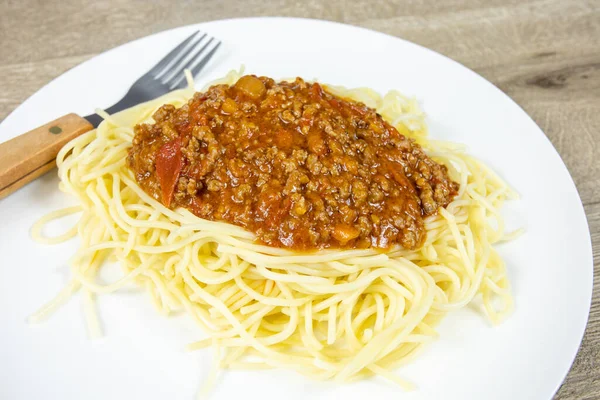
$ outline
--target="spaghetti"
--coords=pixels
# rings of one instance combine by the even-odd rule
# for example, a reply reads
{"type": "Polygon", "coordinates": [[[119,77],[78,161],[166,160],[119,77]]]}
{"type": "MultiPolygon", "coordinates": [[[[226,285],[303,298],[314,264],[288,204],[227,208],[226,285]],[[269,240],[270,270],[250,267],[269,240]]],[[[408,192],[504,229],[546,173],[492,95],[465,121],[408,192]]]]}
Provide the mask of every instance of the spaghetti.
{"type": "MultiPolygon", "coordinates": [[[[77,197],[80,205],[44,216],[31,230],[35,241],[54,243],[78,237],[82,244],[70,263],[73,278],[57,297],[30,318],[34,322],[46,316],[77,291],[82,291],[91,336],[101,335],[93,304],[95,296],[113,292],[133,283],[144,288],[162,315],[184,309],[209,336],[188,346],[191,351],[212,346],[216,351],[218,368],[288,368],[314,379],[351,381],[378,374],[408,388],[412,386],[390,371],[411,361],[423,346],[437,337],[435,327],[447,312],[464,307],[476,299],[491,322],[497,324],[511,312],[512,302],[505,266],[492,244],[507,239],[500,210],[504,201],[518,196],[484,164],[468,155],[462,145],[429,140],[423,114],[415,101],[393,91],[382,97],[370,89],[349,89],[327,86],[329,92],[362,102],[375,109],[401,133],[416,140],[434,160],[447,166],[450,177],[461,185],[458,194],[450,204],[425,220],[426,236],[424,244],[417,251],[395,247],[383,253],[372,249],[324,250],[309,254],[257,244],[254,234],[235,225],[201,219],[184,209],[169,210],[141,189],[125,162],[133,136],[133,125],[147,121],[158,107],[166,103],[181,107],[193,95],[193,81],[188,74],[189,87],[111,116],[104,114],[105,120],[98,128],[66,144],[57,157],[61,190],[77,197]],[[74,212],[82,212],[76,227],[55,239],[42,236],[43,224],[74,212]],[[102,285],[95,280],[104,263],[116,259],[124,275],[112,284],[102,285]]],[[[234,84],[241,74],[234,71],[216,83],[234,84]]]]}

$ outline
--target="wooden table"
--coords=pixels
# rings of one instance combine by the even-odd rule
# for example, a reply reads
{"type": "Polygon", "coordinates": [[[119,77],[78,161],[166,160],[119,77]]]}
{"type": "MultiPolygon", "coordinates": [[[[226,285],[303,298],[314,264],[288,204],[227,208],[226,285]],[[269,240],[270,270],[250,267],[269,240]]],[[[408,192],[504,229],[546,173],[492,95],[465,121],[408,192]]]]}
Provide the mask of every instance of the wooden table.
{"type": "Polygon", "coordinates": [[[451,57],[482,75],[507,93],[530,114],[554,144],[571,172],[585,207],[592,236],[595,261],[594,297],[588,325],[581,349],[567,378],[555,398],[579,400],[600,399],[600,191],[600,48],[600,1],[550,0],[531,1],[511,0],[482,0],[370,1],[263,0],[183,1],[179,3],[136,0],[106,0],[102,1],[68,0],[59,1],[3,0],[0,4],[0,120],[46,83],[70,68],[108,49],[137,38],[169,28],[210,20],[236,17],[278,15],[327,19],[370,28],[409,40],[451,57]]]}

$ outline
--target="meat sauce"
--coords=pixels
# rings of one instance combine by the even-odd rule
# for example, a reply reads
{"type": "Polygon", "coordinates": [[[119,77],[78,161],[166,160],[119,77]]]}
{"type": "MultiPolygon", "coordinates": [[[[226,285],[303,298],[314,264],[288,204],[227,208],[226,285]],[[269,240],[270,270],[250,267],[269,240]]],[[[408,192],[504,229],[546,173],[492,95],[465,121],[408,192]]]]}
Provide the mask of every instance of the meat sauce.
{"type": "Polygon", "coordinates": [[[167,103],[153,114],[154,124],[135,125],[133,143],[127,161],[141,187],[149,194],[169,208],[184,207],[203,219],[229,222],[254,232],[260,242],[271,246],[302,250],[329,248],[388,248],[398,243],[408,249],[419,248],[425,239],[424,217],[436,213],[439,207],[446,207],[457,193],[458,185],[449,178],[446,167],[433,161],[412,139],[406,138],[372,109],[361,103],[333,95],[317,83],[308,83],[299,78],[292,82],[276,82],[268,77],[242,76],[234,85],[214,85],[204,93],[196,93],[188,103],[178,109],[167,103]]]}

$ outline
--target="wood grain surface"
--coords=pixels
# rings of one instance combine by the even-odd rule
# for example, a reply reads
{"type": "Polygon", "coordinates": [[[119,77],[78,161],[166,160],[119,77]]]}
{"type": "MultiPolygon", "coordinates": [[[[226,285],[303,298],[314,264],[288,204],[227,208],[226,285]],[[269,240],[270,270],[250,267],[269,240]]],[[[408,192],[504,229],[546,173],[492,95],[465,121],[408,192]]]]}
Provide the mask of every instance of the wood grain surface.
{"type": "Polygon", "coordinates": [[[481,74],[513,98],[539,125],[560,153],[576,183],[586,211],[591,232],[595,262],[594,294],[588,326],[577,359],[555,399],[589,400],[600,399],[600,57],[600,0],[546,0],[532,1],[510,0],[379,0],[332,0],[326,1],[304,0],[191,0],[187,1],[127,0],[88,1],[84,0],[1,0],[0,5],[0,120],[46,83],[69,69],[101,52],[134,39],[169,28],[211,20],[236,17],[281,15],[332,20],[370,28],[415,42],[448,56],[481,74]]]}

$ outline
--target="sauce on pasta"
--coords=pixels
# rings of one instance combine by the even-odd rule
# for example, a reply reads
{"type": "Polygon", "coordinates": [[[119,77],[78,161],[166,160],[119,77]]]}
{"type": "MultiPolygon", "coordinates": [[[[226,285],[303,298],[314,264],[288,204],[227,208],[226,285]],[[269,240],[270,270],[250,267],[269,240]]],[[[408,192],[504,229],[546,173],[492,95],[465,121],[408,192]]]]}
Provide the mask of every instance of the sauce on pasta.
{"type": "Polygon", "coordinates": [[[229,222],[254,232],[260,241],[271,246],[303,250],[326,248],[388,248],[398,243],[408,249],[418,248],[426,237],[424,218],[449,204],[457,193],[458,185],[449,178],[446,167],[429,158],[418,144],[401,134],[374,110],[361,103],[333,95],[317,83],[309,83],[299,78],[292,82],[276,82],[270,78],[245,75],[232,85],[215,85],[203,93],[196,93],[188,103],[179,108],[166,104],[153,114],[155,124],[138,124],[127,161],[141,188],[168,207],[185,207],[201,218],[229,222]]]}

